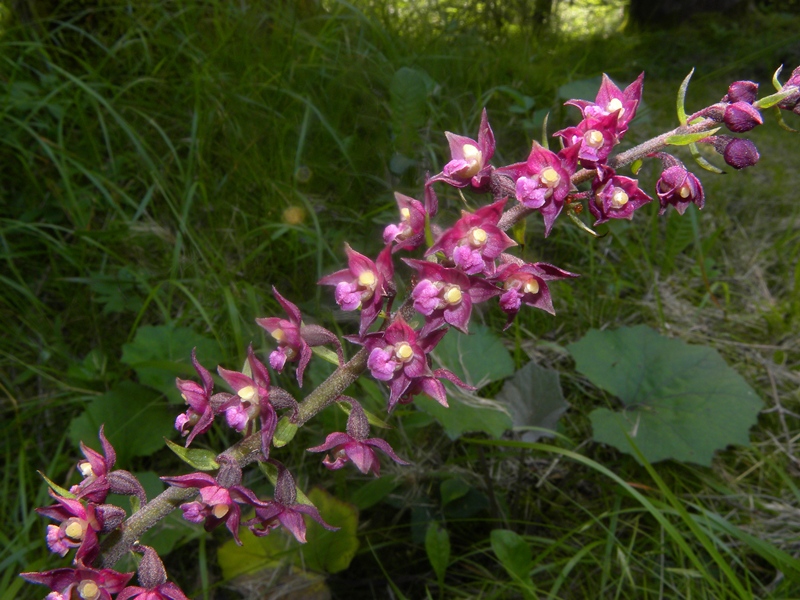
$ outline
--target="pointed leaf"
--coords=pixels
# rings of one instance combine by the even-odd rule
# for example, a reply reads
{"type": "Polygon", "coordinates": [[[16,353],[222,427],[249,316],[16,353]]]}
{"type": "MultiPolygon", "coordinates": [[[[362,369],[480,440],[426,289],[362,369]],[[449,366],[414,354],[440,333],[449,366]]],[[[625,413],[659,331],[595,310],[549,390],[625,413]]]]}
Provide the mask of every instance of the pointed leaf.
{"type": "Polygon", "coordinates": [[[218,469],[220,465],[215,461],[216,453],[207,449],[191,449],[175,443],[165,438],[166,445],[178,456],[185,462],[194,468],[200,471],[210,471],[218,469]]]}
{"type": "Polygon", "coordinates": [[[714,452],[731,444],[748,445],[750,429],[755,423],[763,403],[741,376],[728,366],[714,349],[687,344],[681,341],[664,337],[645,325],[611,331],[591,330],[584,338],[568,347],[576,362],[576,368],[598,386],[619,397],[625,408],[618,412],[598,408],[590,414],[596,440],[633,454],[627,435],[633,440],[648,462],[673,459],[709,466],[714,452]]]}
{"type": "Polygon", "coordinates": [[[444,407],[436,401],[425,396],[419,396],[415,398],[415,405],[422,410],[431,415],[442,425],[449,438],[455,440],[465,433],[470,432],[484,432],[495,438],[501,437],[503,433],[513,426],[511,417],[495,403],[486,399],[468,396],[457,390],[453,390],[449,383],[447,396],[449,407],[444,407]]]}
{"type": "Polygon", "coordinates": [[[504,346],[500,337],[490,332],[486,326],[479,324],[471,324],[469,335],[452,332],[445,336],[432,353],[437,364],[452,371],[463,381],[479,388],[493,381],[498,381],[514,374],[514,362],[509,352],[504,346]]]}
{"type": "Polygon", "coordinates": [[[299,428],[298,426],[290,422],[290,420],[286,417],[281,417],[277,424],[272,443],[277,448],[283,447],[293,439],[299,428]]]}
{"type": "Polygon", "coordinates": [[[690,80],[695,70],[693,67],[692,69],[680,85],[677,98],[677,113],[680,124],[685,126],[687,123],[687,115],[685,109],[685,98],[690,80]]]}
{"type": "Polygon", "coordinates": [[[325,521],[332,525],[340,528],[336,531],[327,530],[313,520],[307,519],[307,544],[301,548],[307,566],[313,570],[329,573],[336,573],[347,569],[358,550],[359,542],[357,535],[358,521],[358,510],[352,505],[337,499],[329,493],[319,488],[313,488],[309,496],[325,521]]]}
{"type": "Polygon", "coordinates": [[[502,565],[513,579],[518,583],[531,585],[530,573],[532,566],[532,552],[530,546],[521,536],[510,530],[496,529],[491,532],[490,539],[492,549],[502,565]]]}
{"type": "Polygon", "coordinates": [[[75,494],[64,488],[55,483],[51,480],[41,471],[37,469],[37,473],[43,478],[50,488],[60,496],[64,498],[72,499],[76,498],[75,494]]]}
{"type": "Polygon", "coordinates": [[[708,131],[689,134],[677,134],[670,136],[666,139],[666,144],[677,146],[685,146],[699,141],[707,137],[714,135],[721,128],[717,127],[708,131]]]}
{"type": "Polygon", "coordinates": [[[440,584],[443,582],[447,566],[449,562],[451,547],[448,531],[437,522],[431,521],[426,532],[425,543],[426,553],[440,584]]]}

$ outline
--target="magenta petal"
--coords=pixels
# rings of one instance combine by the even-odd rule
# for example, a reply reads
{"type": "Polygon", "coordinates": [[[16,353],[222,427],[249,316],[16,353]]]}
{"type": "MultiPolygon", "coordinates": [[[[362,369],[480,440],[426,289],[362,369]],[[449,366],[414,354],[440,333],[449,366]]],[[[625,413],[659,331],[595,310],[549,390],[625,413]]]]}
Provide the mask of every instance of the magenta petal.
{"type": "Polygon", "coordinates": [[[341,432],[336,432],[328,435],[324,443],[318,446],[306,449],[310,452],[326,452],[338,446],[352,442],[353,438],[348,434],[341,432]]]}
{"type": "Polygon", "coordinates": [[[160,479],[169,485],[182,488],[191,488],[193,487],[200,488],[208,486],[216,486],[217,484],[216,479],[207,473],[199,472],[180,476],[168,477],[161,477],[160,479]]]}
{"type": "Polygon", "coordinates": [[[345,452],[349,458],[362,474],[366,474],[371,471],[378,477],[380,474],[379,462],[375,454],[366,444],[358,442],[354,442],[345,447],[345,452]]]}
{"type": "Polygon", "coordinates": [[[377,448],[389,456],[395,462],[402,465],[409,465],[410,463],[398,457],[388,442],[379,438],[371,438],[363,442],[368,445],[377,448]]]}
{"type": "Polygon", "coordinates": [[[280,524],[287,530],[301,543],[306,543],[306,526],[303,520],[302,515],[287,507],[278,517],[280,524]]]}

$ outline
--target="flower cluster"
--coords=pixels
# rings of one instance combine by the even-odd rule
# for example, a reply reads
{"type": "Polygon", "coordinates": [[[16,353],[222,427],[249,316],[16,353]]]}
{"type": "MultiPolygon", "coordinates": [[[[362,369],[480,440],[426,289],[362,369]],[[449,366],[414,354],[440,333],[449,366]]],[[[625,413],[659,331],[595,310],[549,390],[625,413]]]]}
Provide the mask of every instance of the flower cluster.
{"type": "Polygon", "coordinates": [[[262,537],[281,527],[301,543],[306,543],[306,516],[335,531],[298,490],[289,469],[273,457],[273,450],[290,442],[298,428],[326,407],[336,403],[349,412],[345,430],[328,434],[324,442],[306,451],[324,454],[321,465],[336,471],[350,463],[363,474],[381,475],[380,454],[400,465],[408,465],[384,439],[370,437],[370,422],[376,422],[357,400],[345,395],[348,386],[365,371],[388,387],[387,411],[424,394],[448,407],[446,382],[465,389],[475,390],[446,368],[433,368],[432,352],[452,328],[466,335],[477,305],[498,306],[509,328],[524,305],[555,314],[549,283],[579,275],[545,262],[531,262],[511,253],[517,244],[506,232],[518,221],[534,211],[542,215],[546,237],[562,212],[577,220],[585,202],[597,225],[613,219],[632,219],[636,211],[652,201],[636,180],[617,171],[635,160],[651,159],[662,168],[655,189],[663,215],[671,205],[682,215],[691,203],[702,209],[705,201],[701,182],[676,156],[663,150],[667,145],[709,144],[736,170],[753,165],[760,159],[757,148],[746,138],[715,134],[724,125],[733,134],[746,133],[763,122],[762,109],[771,107],[800,114],[800,67],[775,94],[759,99],[756,82],[734,81],[721,101],[688,117],[681,111],[681,127],[618,155],[613,153],[628,131],[642,99],[643,74],[622,90],[605,74],[594,101],[574,99],[565,103],[580,110],[581,121],[554,133],[562,145],[557,152],[535,141],[525,161],[493,167],[496,144],[486,110],[482,110],[477,139],[445,132],[451,155],[440,173],[426,176],[422,200],[396,193],[399,220],[383,229],[383,247],[373,259],[346,245],[347,267],[319,279],[319,285],[334,287],[334,300],[343,311],[360,311],[358,333],[344,338],[362,347],[347,363],[340,338],[321,326],[304,322],[300,309],[273,288],[274,296],[284,315],[255,319],[275,344],[264,363],[250,345],[241,371],[217,366],[217,374],[230,390],[214,392],[215,380],[193,351],[191,359],[199,381],[176,379],[176,385],[188,408],[174,420],[188,447],[218,421],[245,437],[235,446],[197,466],[186,449],[184,459],[199,471],[161,478],[171,489],[149,502],[139,481],[128,471],[114,469],[117,455],[100,427],[101,453],[80,444],[85,458],[76,465],[84,480],[67,490],[50,484],[54,504],[37,510],[57,523],[47,526],[46,542],[51,551],[63,558],[74,550],[73,567],[21,574],[26,580],[50,587],[49,600],[132,600],[184,600],[187,596],[168,578],[157,552],[128,536],[130,521],[141,518],[151,525],[179,504],[185,519],[210,531],[224,524],[238,544],[243,531],[262,537]],[[435,187],[441,184],[492,196],[492,200],[462,214],[448,228],[431,222],[440,210],[435,187]],[[298,389],[314,353],[339,365],[336,371],[300,403],[272,380],[292,368],[298,389]],[[264,498],[243,483],[242,466],[260,461],[275,487],[271,498],[264,498]],[[141,554],[136,585],[128,585],[134,574],[105,569],[130,549],[141,554]],[[124,509],[105,502],[110,493],[130,495],[141,508],[127,521],[124,509]],[[397,262],[410,277],[407,286],[395,282],[395,254],[418,252],[397,262]],[[100,537],[115,531],[119,540],[101,548],[100,537]],[[408,291],[405,300],[393,311],[399,288],[408,291]]]}

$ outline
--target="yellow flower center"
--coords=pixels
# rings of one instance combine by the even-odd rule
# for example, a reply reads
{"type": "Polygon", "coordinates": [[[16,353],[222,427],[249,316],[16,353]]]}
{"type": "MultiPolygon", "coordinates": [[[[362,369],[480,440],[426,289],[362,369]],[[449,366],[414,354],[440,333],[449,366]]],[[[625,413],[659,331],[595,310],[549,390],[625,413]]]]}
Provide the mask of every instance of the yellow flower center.
{"type": "Polygon", "coordinates": [[[541,182],[546,186],[551,188],[559,184],[561,179],[558,173],[553,167],[547,167],[543,169],[539,176],[541,182]]]}
{"type": "Polygon", "coordinates": [[[401,342],[395,346],[395,355],[399,360],[403,362],[407,362],[413,357],[414,353],[412,347],[406,342],[401,342]]]}
{"type": "Polygon", "coordinates": [[[377,279],[374,273],[370,270],[366,270],[358,275],[358,281],[361,286],[365,288],[372,288],[376,283],[377,279]]]}
{"type": "Polygon", "coordinates": [[[486,231],[480,228],[476,228],[470,231],[470,245],[474,247],[478,247],[483,246],[486,242],[488,238],[486,231]]]}
{"type": "Polygon", "coordinates": [[[588,130],[584,135],[584,139],[587,145],[595,149],[599,148],[603,145],[604,139],[603,135],[600,131],[596,130],[588,130]]]}
{"type": "Polygon", "coordinates": [[[286,337],[285,333],[282,329],[278,328],[271,332],[271,335],[276,341],[281,342],[285,341],[286,337]]]}
{"type": "Polygon", "coordinates": [[[66,526],[64,530],[65,535],[71,539],[77,541],[83,539],[84,533],[84,527],[78,520],[74,520],[66,526]]]}
{"type": "Polygon", "coordinates": [[[477,147],[471,144],[465,144],[462,149],[464,160],[470,165],[461,171],[460,175],[464,177],[472,177],[481,169],[483,160],[482,153],[477,147]]]}
{"type": "Polygon", "coordinates": [[[229,511],[229,506],[225,504],[218,504],[213,507],[211,512],[215,518],[220,519],[227,515],[229,511]]]}
{"type": "Polygon", "coordinates": [[[84,600],[95,600],[102,595],[98,586],[94,581],[88,580],[82,580],[77,587],[77,591],[80,597],[84,600]]]}
{"type": "Polygon", "coordinates": [[[622,102],[617,98],[613,98],[608,104],[606,108],[607,112],[612,113],[619,110],[619,118],[624,114],[625,110],[623,107],[622,102]]]}
{"type": "Polygon", "coordinates": [[[78,469],[81,473],[83,477],[87,477],[95,475],[92,468],[91,464],[87,461],[83,461],[78,464],[78,469]]]}
{"type": "Polygon", "coordinates": [[[620,188],[615,188],[613,194],[611,198],[611,207],[615,209],[619,209],[625,206],[629,202],[629,197],[625,191],[620,188]]]}
{"type": "Polygon", "coordinates": [[[407,207],[403,207],[400,211],[401,219],[405,221],[409,219],[410,217],[410,211],[407,207]]]}
{"type": "Polygon", "coordinates": [[[256,390],[254,386],[245,386],[238,391],[238,396],[244,400],[247,401],[251,400],[256,394],[256,390]]]}
{"type": "Polygon", "coordinates": [[[680,197],[685,198],[686,198],[690,197],[691,193],[691,191],[690,186],[686,185],[679,187],[679,193],[680,197]]]}
{"type": "Polygon", "coordinates": [[[525,293],[535,294],[539,292],[540,287],[538,281],[534,279],[529,279],[523,287],[525,293]]]}
{"type": "Polygon", "coordinates": [[[462,297],[462,292],[458,286],[452,286],[443,295],[444,299],[448,304],[453,305],[457,304],[461,301],[462,297]]]}

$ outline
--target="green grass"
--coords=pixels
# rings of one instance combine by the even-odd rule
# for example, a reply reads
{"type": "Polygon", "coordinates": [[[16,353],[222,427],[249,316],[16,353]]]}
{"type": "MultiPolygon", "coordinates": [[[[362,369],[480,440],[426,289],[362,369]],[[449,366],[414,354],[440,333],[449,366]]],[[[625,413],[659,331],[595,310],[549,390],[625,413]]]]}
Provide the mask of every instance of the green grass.
{"type": "MultiPolygon", "coordinates": [[[[353,325],[314,282],[342,265],[344,241],[368,255],[378,251],[382,226],[396,218],[393,190],[419,197],[425,172],[438,172],[449,156],[443,131],[475,136],[481,107],[487,106],[498,143],[495,165],[523,160],[541,130],[539,110],[551,110],[550,132],[575,117],[558,99],[560,87],[608,73],[620,84],[646,70],[645,113],[628,135],[634,143],[675,125],[675,93],[687,71],[698,67],[686,102],[694,108],[722,97],[731,79],[768,80],[780,61],[789,69],[800,62],[796,19],[774,13],[745,23],[689,21],[678,32],[622,33],[582,40],[494,27],[480,16],[443,10],[438,25],[414,11],[398,18],[376,3],[253,3],[185,0],[172,2],[106,3],[51,20],[8,27],[0,39],[0,206],[0,317],[3,465],[0,599],[42,597],[42,589],[20,583],[17,572],[61,567],[44,545],[45,522],[32,509],[49,501],[36,469],[59,482],[69,476],[77,453],[66,433],[69,422],[93,399],[136,375],[120,358],[141,325],[185,326],[219,343],[228,368],[241,366],[249,342],[260,351],[269,348],[253,318],[280,313],[271,285],[320,323],[347,334],[353,325]],[[399,86],[405,67],[420,91],[412,93],[399,86]]],[[[581,273],[581,279],[553,285],[557,317],[531,310],[521,312],[507,339],[520,366],[530,358],[559,370],[571,409],[563,420],[564,437],[551,445],[450,441],[423,414],[405,409],[389,435],[399,454],[413,459],[414,467],[386,470],[399,479],[396,489],[361,513],[363,544],[350,570],[327,579],[335,597],[386,597],[386,577],[407,597],[500,598],[524,597],[491,550],[489,531],[512,528],[532,546],[534,595],[543,598],[788,598],[800,596],[800,583],[788,557],[796,555],[800,493],[796,484],[800,298],[800,214],[796,203],[797,138],[769,124],[752,133],[763,157],[757,168],[721,176],[700,172],[708,200],[704,212],[662,219],[648,206],[631,223],[613,224],[596,240],[563,219],[545,241],[540,219],[529,220],[523,256],[581,273]],[[768,407],[752,434],[752,446],[721,451],[711,470],[670,463],[641,467],[634,459],[590,442],[589,410],[611,401],[576,373],[563,347],[591,329],[644,322],[688,341],[715,346],[756,390],[768,407]],[[431,516],[446,524],[454,546],[442,591],[424,554],[424,527],[431,516]],[[441,505],[441,482],[460,477],[471,489],[471,509],[462,513],[441,505]]],[[[339,412],[327,411],[301,433],[296,448],[281,455],[305,486],[319,484],[353,500],[367,479],[325,471],[302,451],[345,422],[339,412]]],[[[187,541],[166,558],[172,573],[192,597],[235,598],[214,562],[219,531],[202,546],[187,541]]],[[[120,467],[171,474],[181,467],[162,453],[120,467]]],[[[439,203],[455,219],[462,199],[442,186],[439,203]]],[[[499,328],[505,320],[498,310],[476,316],[499,328]]],[[[220,429],[209,440],[220,447],[233,439],[220,429]]],[[[646,166],[642,180],[650,187],[659,173],[646,166]]],[[[472,207],[486,199],[466,194],[472,207]]]]}

